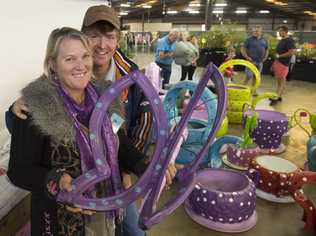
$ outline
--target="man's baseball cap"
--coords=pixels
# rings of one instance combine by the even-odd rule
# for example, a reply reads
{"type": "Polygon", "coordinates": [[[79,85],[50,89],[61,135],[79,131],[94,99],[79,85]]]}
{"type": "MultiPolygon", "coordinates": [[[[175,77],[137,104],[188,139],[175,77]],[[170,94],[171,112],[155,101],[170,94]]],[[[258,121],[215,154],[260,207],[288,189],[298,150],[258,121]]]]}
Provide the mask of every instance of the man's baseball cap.
{"type": "Polygon", "coordinates": [[[87,27],[97,22],[98,21],[106,21],[113,25],[116,29],[120,30],[120,20],[116,11],[112,8],[105,5],[99,5],[97,6],[93,6],[87,9],[83,21],[83,26],[85,26],[87,27]]]}

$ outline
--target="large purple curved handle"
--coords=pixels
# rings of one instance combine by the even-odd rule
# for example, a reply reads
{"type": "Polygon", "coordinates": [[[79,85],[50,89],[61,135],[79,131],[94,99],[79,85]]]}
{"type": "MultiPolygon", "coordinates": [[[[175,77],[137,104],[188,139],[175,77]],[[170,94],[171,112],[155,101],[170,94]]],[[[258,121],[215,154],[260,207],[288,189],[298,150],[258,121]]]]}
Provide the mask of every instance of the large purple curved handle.
{"type": "MultiPolygon", "coordinates": [[[[157,204],[159,194],[159,190],[164,177],[163,175],[159,176],[158,182],[154,179],[153,185],[158,187],[153,187],[151,192],[148,194],[140,214],[140,224],[144,229],[149,228],[153,225],[158,223],[166,216],[170,214],[179,206],[180,206],[193,190],[195,181],[195,175],[200,163],[205,155],[209,147],[213,141],[216,133],[220,126],[225,114],[227,97],[224,81],[221,74],[214,64],[209,64],[191,99],[188,105],[188,108],[193,108],[197,103],[204,89],[207,85],[210,78],[213,81],[218,92],[218,102],[215,120],[211,131],[205,144],[196,157],[194,162],[178,173],[180,188],[179,193],[166,204],[163,208],[158,211],[154,212],[157,204]]],[[[183,130],[187,124],[193,112],[193,109],[187,109],[181,119],[176,133],[173,137],[169,137],[168,156],[166,163],[168,164],[170,160],[172,152],[173,152],[183,130]]],[[[164,165],[164,174],[168,165],[164,165]]]]}
{"type": "MultiPolygon", "coordinates": [[[[72,203],[76,206],[88,209],[104,211],[117,209],[125,207],[141,196],[146,196],[144,206],[141,212],[140,222],[145,229],[156,223],[160,222],[162,218],[169,214],[181,204],[188,196],[194,187],[195,173],[209,146],[212,142],[215,134],[224,116],[226,101],[226,92],[223,80],[216,67],[211,63],[207,68],[202,80],[200,82],[188,106],[193,108],[198,101],[210,77],[211,77],[218,91],[218,104],[216,116],[212,130],[207,140],[207,144],[202,148],[195,161],[190,166],[179,172],[180,183],[181,183],[179,194],[165,205],[160,211],[154,212],[159,195],[159,191],[163,182],[165,172],[172,156],[172,154],[178,143],[184,128],[186,126],[193,111],[188,109],[180,122],[178,127],[173,135],[168,137],[169,144],[166,148],[166,142],[168,134],[168,127],[166,117],[160,99],[149,81],[139,72],[134,72],[118,81],[114,83],[100,99],[98,104],[92,115],[90,130],[95,136],[92,137],[93,143],[93,154],[97,165],[97,158],[105,154],[101,153],[99,147],[104,144],[97,141],[100,137],[100,132],[103,119],[108,119],[105,113],[114,98],[126,88],[135,83],[142,88],[146,96],[149,100],[154,116],[154,123],[157,135],[156,144],[151,163],[142,177],[138,180],[136,184],[124,192],[114,193],[114,196],[99,199],[83,197],[82,193],[86,191],[96,183],[101,181],[107,178],[105,170],[106,166],[103,162],[100,168],[95,168],[77,178],[74,182],[74,191],[70,193],[61,192],[58,197],[58,200],[72,203]]],[[[111,155],[115,153],[115,142],[106,141],[107,148],[113,151],[111,155]]],[[[111,133],[109,133],[107,139],[111,137],[111,133]]]]}
{"type": "MultiPolygon", "coordinates": [[[[101,139],[101,127],[104,118],[107,118],[106,112],[113,101],[122,91],[135,83],[143,90],[150,104],[154,117],[154,122],[155,130],[158,135],[156,144],[152,159],[152,161],[143,175],[134,186],[123,192],[117,193],[113,196],[99,199],[85,197],[81,194],[97,183],[103,180],[107,177],[101,169],[106,165],[100,165],[102,168],[95,168],[77,178],[74,182],[74,189],[71,193],[61,192],[58,197],[58,201],[71,203],[76,206],[81,208],[101,211],[105,211],[123,208],[133,202],[138,198],[145,195],[151,187],[151,180],[156,177],[162,175],[162,166],[165,162],[166,152],[165,146],[168,133],[168,127],[166,117],[160,98],[147,78],[138,71],[135,71],[130,74],[117,81],[99,98],[90,120],[90,135],[92,150],[96,165],[98,166],[98,159],[103,155],[101,139]]],[[[106,139],[106,143],[113,151],[115,148],[115,144],[106,139]]],[[[106,160],[104,156],[102,160],[106,160]]]]}

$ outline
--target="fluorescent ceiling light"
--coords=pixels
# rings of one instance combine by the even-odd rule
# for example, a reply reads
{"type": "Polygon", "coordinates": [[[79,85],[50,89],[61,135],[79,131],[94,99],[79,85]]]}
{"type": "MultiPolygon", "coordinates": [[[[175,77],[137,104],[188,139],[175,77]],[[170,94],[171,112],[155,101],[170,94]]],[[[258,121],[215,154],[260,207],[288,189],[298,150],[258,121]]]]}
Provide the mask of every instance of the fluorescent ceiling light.
{"type": "Polygon", "coordinates": [[[153,7],[150,5],[142,5],[142,8],[147,8],[148,9],[153,7]]]}
{"type": "Polygon", "coordinates": [[[283,2],[277,1],[273,3],[276,5],[283,6],[289,5],[288,4],[283,2]]]}
{"type": "Polygon", "coordinates": [[[310,15],[311,16],[315,16],[316,18],[316,12],[308,11],[304,11],[304,13],[310,15]]]}
{"type": "Polygon", "coordinates": [[[235,13],[238,14],[243,14],[247,13],[247,10],[236,10],[235,13]]]}
{"type": "Polygon", "coordinates": [[[275,4],[275,5],[284,6],[289,5],[286,3],[281,1],[275,0],[264,0],[267,2],[275,4]]]}
{"type": "Polygon", "coordinates": [[[128,12],[120,12],[119,15],[128,15],[128,12]]]}
{"type": "Polygon", "coordinates": [[[199,3],[191,3],[190,2],[189,7],[200,7],[202,5],[199,3]]]}
{"type": "Polygon", "coordinates": [[[260,10],[259,13],[264,14],[269,14],[271,12],[268,10],[260,10]]]}
{"type": "Polygon", "coordinates": [[[215,6],[218,7],[226,7],[227,5],[227,3],[216,3],[215,6]]]}
{"type": "Polygon", "coordinates": [[[188,12],[191,14],[199,14],[199,11],[197,10],[192,10],[188,12]]]}
{"type": "Polygon", "coordinates": [[[212,13],[215,14],[223,14],[225,12],[222,10],[213,10],[212,13]]]}
{"type": "Polygon", "coordinates": [[[128,3],[123,3],[119,5],[122,7],[130,7],[130,4],[128,3]]]}
{"type": "Polygon", "coordinates": [[[167,14],[177,14],[179,12],[175,10],[169,10],[168,9],[167,14]]]}
{"type": "Polygon", "coordinates": [[[201,27],[201,31],[206,31],[206,27],[205,24],[202,24],[201,27]]]}

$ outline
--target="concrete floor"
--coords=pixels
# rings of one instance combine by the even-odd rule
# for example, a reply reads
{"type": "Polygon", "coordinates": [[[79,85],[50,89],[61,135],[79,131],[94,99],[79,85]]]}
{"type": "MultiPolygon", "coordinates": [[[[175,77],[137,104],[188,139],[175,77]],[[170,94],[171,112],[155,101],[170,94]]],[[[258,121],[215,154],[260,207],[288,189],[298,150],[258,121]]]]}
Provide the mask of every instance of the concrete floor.
{"type": "MultiPolygon", "coordinates": [[[[257,199],[257,206],[256,210],[258,215],[258,221],[255,227],[248,231],[235,235],[241,235],[248,236],[252,235],[261,236],[308,236],[313,234],[303,230],[303,223],[301,219],[303,212],[301,208],[295,204],[282,204],[272,203],[261,199],[257,199]]],[[[152,227],[148,232],[148,236],[190,236],[207,235],[220,236],[229,234],[214,231],[204,227],[194,222],[185,212],[183,207],[179,207],[174,213],[167,217],[159,224],[152,227]]],[[[304,107],[312,112],[316,112],[316,83],[311,83],[293,80],[288,82],[286,91],[283,97],[283,102],[274,107],[276,111],[280,111],[290,116],[298,108],[304,107]]],[[[283,141],[287,146],[287,151],[280,156],[293,162],[301,168],[306,160],[306,142],[308,139],[307,135],[298,127],[294,127],[289,131],[288,136],[284,137],[283,141]]],[[[275,80],[270,76],[263,76],[259,92],[275,92],[275,80]]],[[[142,52],[136,54],[134,60],[140,67],[144,67],[155,59],[151,53],[142,52]]],[[[315,186],[307,186],[304,189],[310,199],[316,204],[316,190],[315,186]]],[[[171,84],[180,80],[180,66],[173,65],[171,84]]],[[[242,126],[234,125],[229,127],[229,134],[241,135],[242,126]]],[[[172,189],[167,191],[163,194],[162,201],[164,201],[174,194],[172,189]]],[[[197,81],[203,68],[198,68],[193,79],[197,81]]],[[[260,106],[272,109],[267,102],[261,102],[260,106]]],[[[314,75],[305,75],[308,76],[316,76],[314,75]]]]}

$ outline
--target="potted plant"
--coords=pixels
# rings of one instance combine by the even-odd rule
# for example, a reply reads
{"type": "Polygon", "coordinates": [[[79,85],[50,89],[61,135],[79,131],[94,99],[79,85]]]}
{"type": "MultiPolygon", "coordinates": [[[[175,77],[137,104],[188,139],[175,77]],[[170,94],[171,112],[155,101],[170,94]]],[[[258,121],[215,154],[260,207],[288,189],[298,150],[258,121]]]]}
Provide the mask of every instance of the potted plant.
{"type": "Polygon", "coordinates": [[[211,60],[216,66],[220,66],[224,62],[226,55],[226,49],[232,46],[239,50],[241,44],[246,38],[246,34],[247,33],[233,30],[236,28],[234,24],[228,25],[223,25],[217,28],[213,28],[212,30],[202,33],[199,39],[200,53],[200,57],[197,62],[198,66],[206,66],[211,60]]]}
{"type": "Polygon", "coordinates": [[[315,75],[316,71],[316,45],[311,43],[304,43],[297,46],[297,55],[296,62],[293,68],[292,75],[293,78],[297,80],[301,80],[305,81],[316,82],[315,77],[312,75],[315,75]]]}
{"type": "Polygon", "coordinates": [[[257,127],[257,120],[258,114],[254,111],[251,116],[246,117],[245,126],[243,133],[242,140],[242,142],[238,143],[235,145],[229,145],[227,151],[227,156],[228,160],[230,163],[240,167],[243,168],[247,169],[249,166],[252,160],[258,155],[259,155],[260,150],[257,146],[253,141],[250,135],[253,130],[257,127]]]}
{"type": "Polygon", "coordinates": [[[197,62],[197,65],[200,66],[204,67],[211,61],[216,65],[218,66],[224,61],[226,49],[224,47],[225,31],[215,30],[211,30],[213,31],[208,31],[202,34],[199,41],[200,47],[200,56],[197,62]]]}

